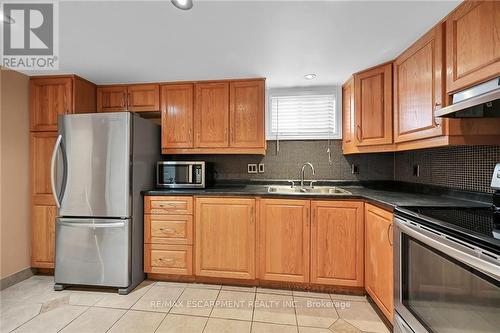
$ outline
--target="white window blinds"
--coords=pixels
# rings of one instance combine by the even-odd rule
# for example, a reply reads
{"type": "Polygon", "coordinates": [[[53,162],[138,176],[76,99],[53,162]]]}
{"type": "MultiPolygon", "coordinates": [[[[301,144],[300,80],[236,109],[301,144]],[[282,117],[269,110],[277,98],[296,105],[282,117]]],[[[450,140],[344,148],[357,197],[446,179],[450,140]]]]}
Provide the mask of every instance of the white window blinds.
{"type": "Polygon", "coordinates": [[[336,139],[340,138],[340,128],[339,121],[340,117],[337,113],[336,96],[335,92],[329,93],[314,94],[310,93],[304,94],[292,94],[275,96],[271,95],[268,113],[267,140],[289,140],[312,139],[336,139]]]}

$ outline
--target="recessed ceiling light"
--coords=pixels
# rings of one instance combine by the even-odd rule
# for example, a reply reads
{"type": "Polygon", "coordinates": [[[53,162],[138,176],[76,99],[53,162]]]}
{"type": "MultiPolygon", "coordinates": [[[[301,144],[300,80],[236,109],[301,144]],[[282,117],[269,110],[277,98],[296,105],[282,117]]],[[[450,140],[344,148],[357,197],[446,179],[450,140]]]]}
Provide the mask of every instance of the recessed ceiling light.
{"type": "Polygon", "coordinates": [[[315,79],[317,75],[313,73],[308,74],[304,75],[304,77],[306,80],[310,80],[315,79]]]}
{"type": "Polygon", "coordinates": [[[193,6],[193,1],[191,0],[171,0],[172,4],[176,7],[183,10],[188,10],[192,8],[193,6]]]}

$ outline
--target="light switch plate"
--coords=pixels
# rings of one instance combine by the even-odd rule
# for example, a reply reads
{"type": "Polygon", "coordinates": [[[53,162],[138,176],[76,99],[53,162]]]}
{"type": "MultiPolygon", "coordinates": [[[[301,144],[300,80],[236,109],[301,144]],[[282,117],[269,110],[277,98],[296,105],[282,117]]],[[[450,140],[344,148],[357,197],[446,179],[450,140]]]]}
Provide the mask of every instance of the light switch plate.
{"type": "Polygon", "coordinates": [[[258,173],[257,164],[248,164],[247,167],[247,172],[250,174],[258,173]]]}
{"type": "Polygon", "coordinates": [[[264,173],[265,171],[264,163],[259,163],[258,166],[258,173],[264,173]]]}

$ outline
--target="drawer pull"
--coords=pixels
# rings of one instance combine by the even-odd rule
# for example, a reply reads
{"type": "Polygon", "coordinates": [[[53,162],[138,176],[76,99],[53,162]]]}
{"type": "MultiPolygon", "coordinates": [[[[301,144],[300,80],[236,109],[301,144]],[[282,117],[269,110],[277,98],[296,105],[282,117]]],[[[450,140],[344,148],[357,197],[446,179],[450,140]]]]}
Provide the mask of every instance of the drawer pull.
{"type": "Polygon", "coordinates": [[[158,258],[158,261],[162,262],[163,264],[163,262],[169,264],[171,264],[175,262],[175,259],[171,258],[158,258]]]}
{"type": "Polygon", "coordinates": [[[174,229],[168,228],[159,228],[160,231],[166,233],[174,233],[175,231],[174,229]]]}

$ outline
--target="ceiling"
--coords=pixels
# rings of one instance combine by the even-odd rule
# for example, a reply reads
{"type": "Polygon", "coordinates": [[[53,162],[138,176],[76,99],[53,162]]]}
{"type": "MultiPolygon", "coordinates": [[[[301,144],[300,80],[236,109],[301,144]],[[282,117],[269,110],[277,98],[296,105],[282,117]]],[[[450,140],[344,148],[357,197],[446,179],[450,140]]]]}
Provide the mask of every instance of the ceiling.
{"type": "Polygon", "coordinates": [[[284,87],[341,84],[352,73],[392,59],[452,10],[461,1],[195,1],[191,11],[177,10],[168,0],[155,1],[65,1],[60,3],[59,14],[60,73],[75,73],[98,84],[252,77],[266,77],[268,87],[284,87]],[[308,81],[303,78],[306,73],[317,73],[317,79],[308,81]]]}

